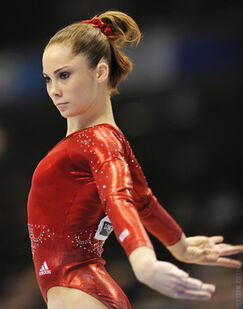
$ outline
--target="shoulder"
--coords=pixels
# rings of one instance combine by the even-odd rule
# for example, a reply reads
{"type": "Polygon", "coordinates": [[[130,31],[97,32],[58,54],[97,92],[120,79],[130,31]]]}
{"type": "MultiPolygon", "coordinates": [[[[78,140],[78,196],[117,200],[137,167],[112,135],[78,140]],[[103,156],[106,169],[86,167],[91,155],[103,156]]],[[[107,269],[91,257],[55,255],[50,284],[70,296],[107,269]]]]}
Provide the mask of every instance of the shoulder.
{"type": "Polygon", "coordinates": [[[101,124],[85,129],[79,130],[73,134],[69,141],[69,152],[73,151],[89,155],[95,154],[96,152],[107,153],[113,153],[113,154],[118,152],[124,155],[127,151],[127,141],[122,131],[109,124],[101,124]]]}
{"type": "Polygon", "coordinates": [[[93,134],[93,139],[97,141],[108,143],[124,143],[125,139],[125,137],[121,131],[117,128],[109,124],[102,124],[100,125],[95,126],[92,128],[93,134]]]}
{"type": "Polygon", "coordinates": [[[100,152],[101,153],[108,155],[108,157],[111,155],[117,155],[119,154],[125,156],[126,154],[126,140],[122,132],[114,127],[108,124],[102,124],[104,125],[100,125],[93,127],[91,141],[91,145],[94,153],[100,152]]]}

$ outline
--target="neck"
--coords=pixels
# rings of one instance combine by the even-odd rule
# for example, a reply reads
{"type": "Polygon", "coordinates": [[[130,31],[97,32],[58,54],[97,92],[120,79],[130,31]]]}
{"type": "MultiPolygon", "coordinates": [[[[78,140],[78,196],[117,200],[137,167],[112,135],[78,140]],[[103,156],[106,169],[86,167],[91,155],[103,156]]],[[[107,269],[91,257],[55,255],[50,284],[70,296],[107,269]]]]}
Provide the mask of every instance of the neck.
{"type": "Polygon", "coordinates": [[[103,102],[103,103],[98,105],[97,103],[94,104],[94,108],[93,109],[91,108],[83,114],[74,117],[68,118],[67,119],[67,131],[66,136],[67,136],[78,130],[94,126],[100,124],[104,123],[108,123],[116,127],[116,124],[114,118],[110,97],[107,97],[103,102]]]}

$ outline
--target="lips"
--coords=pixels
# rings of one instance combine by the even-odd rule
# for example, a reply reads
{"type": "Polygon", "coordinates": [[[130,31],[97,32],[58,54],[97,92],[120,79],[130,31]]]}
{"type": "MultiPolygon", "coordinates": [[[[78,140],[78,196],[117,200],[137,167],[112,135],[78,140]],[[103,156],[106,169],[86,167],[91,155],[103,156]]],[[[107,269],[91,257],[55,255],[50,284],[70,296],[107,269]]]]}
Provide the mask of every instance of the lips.
{"type": "Polygon", "coordinates": [[[57,107],[59,111],[61,111],[65,110],[68,104],[68,102],[59,102],[61,103],[56,103],[56,107],[57,107]]]}
{"type": "Polygon", "coordinates": [[[67,102],[59,102],[61,103],[57,103],[56,106],[58,107],[63,106],[69,103],[67,102]]]}

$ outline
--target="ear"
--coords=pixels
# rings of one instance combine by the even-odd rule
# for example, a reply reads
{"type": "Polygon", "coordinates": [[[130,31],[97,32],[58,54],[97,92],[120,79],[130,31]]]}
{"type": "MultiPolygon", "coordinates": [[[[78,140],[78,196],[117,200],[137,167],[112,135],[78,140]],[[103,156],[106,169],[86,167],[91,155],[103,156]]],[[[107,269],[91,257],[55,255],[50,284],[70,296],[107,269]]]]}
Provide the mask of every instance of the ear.
{"type": "Polygon", "coordinates": [[[96,68],[97,76],[96,74],[98,83],[101,83],[107,80],[109,75],[109,67],[107,63],[103,60],[101,60],[98,64],[96,68]]]}

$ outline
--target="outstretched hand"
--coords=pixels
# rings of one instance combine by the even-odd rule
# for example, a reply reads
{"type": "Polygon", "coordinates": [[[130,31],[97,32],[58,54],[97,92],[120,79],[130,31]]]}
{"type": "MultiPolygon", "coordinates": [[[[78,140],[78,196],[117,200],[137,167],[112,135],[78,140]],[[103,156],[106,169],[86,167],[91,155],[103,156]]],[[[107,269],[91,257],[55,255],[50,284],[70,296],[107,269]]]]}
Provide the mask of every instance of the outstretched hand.
{"type": "Polygon", "coordinates": [[[161,261],[157,261],[152,264],[148,272],[150,276],[147,277],[145,281],[141,281],[150,287],[167,296],[178,299],[204,300],[210,299],[215,290],[215,286],[212,284],[205,283],[195,278],[190,277],[189,274],[180,269],[176,266],[170,263],[161,261]]]}
{"type": "Polygon", "coordinates": [[[185,237],[184,241],[186,245],[184,250],[178,254],[177,249],[173,254],[173,250],[171,251],[174,256],[183,262],[200,264],[205,265],[212,265],[228,267],[232,268],[236,268],[241,267],[241,261],[224,257],[242,253],[243,251],[243,245],[232,245],[224,243],[223,242],[224,239],[223,236],[214,236],[210,237],[204,236],[196,236],[192,237],[185,237]]]}
{"type": "Polygon", "coordinates": [[[171,263],[166,262],[157,260],[154,250],[152,248],[141,246],[132,251],[129,257],[130,262],[135,275],[139,281],[145,284],[151,288],[165,295],[173,298],[182,299],[202,300],[206,300],[210,299],[215,290],[215,286],[212,284],[205,283],[195,278],[190,277],[189,274],[179,268],[171,263]]]}

